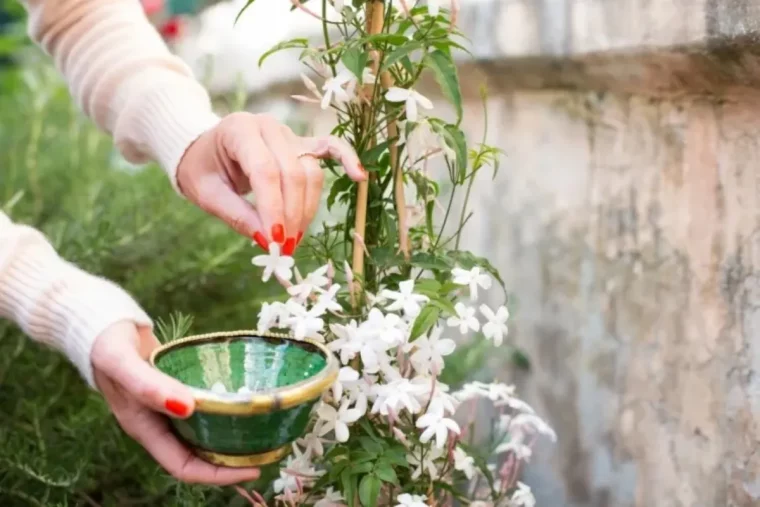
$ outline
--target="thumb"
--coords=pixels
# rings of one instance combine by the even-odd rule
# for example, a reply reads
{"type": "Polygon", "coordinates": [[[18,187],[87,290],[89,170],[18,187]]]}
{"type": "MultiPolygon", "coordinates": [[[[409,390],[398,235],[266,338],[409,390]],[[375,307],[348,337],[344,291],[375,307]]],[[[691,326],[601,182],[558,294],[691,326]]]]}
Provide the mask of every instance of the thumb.
{"type": "Polygon", "coordinates": [[[99,361],[98,368],[115,383],[120,386],[125,393],[135,399],[139,403],[153,410],[173,417],[186,418],[192,414],[195,408],[195,402],[190,388],[179,381],[159,371],[150,365],[140,354],[138,350],[138,339],[126,340],[114,336],[109,342],[110,351],[104,360],[99,361]]]}
{"type": "Polygon", "coordinates": [[[214,179],[206,183],[198,203],[203,210],[221,220],[238,233],[248,238],[255,239],[260,246],[265,249],[269,242],[263,234],[262,220],[254,206],[219,179],[214,179]]]}

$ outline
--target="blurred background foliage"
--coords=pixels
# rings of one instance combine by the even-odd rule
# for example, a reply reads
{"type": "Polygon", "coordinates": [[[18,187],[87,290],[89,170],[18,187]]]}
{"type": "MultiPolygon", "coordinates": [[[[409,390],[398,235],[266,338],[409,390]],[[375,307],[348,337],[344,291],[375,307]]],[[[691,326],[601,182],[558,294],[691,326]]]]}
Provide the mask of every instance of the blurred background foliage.
{"type": "MultiPolygon", "coordinates": [[[[127,289],[156,320],[168,320],[175,311],[193,316],[193,332],[254,327],[260,303],[282,296],[284,292],[273,284],[262,285],[249,261],[254,252],[251,243],[174,194],[163,171],[154,165],[135,167],[122,160],[109,137],[98,131],[71,100],[66,88],[47,58],[25,38],[24,12],[15,1],[0,1],[0,209],[15,221],[41,229],[64,258],[95,274],[111,279],[127,289]]],[[[0,322],[0,506],[182,506],[247,505],[231,488],[180,485],[159,468],[137,444],[123,434],[98,394],[88,389],[77,372],[63,356],[28,339],[11,322],[0,322]]],[[[454,386],[482,369],[488,348],[484,339],[458,348],[459,359],[444,374],[443,380],[454,386]]],[[[245,98],[239,94],[221,100],[236,109],[244,106],[245,98]]]]}

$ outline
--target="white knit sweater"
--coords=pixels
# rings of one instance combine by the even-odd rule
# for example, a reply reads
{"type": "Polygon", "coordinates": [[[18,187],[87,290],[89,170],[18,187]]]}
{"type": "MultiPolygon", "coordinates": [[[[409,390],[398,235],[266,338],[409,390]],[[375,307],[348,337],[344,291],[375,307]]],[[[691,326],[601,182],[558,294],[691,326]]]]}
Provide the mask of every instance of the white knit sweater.
{"type": "MultiPolygon", "coordinates": [[[[72,95],[84,112],[102,129],[112,135],[119,150],[130,162],[141,163],[154,160],[162,166],[176,190],[176,168],[187,147],[201,134],[220,120],[212,111],[208,95],[183,62],[171,54],[144,14],[138,0],[25,0],[29,17],[29,34],[52,58],[68,84],[72,95]]],[[[116,321],[130,320],[141,326],[152,326],[151,320],[126,292],[108,281],[84,272],[60,257],[40,231],[13,221],[0,212],[0,316],[13,320],[33,339],[63,351],[94,389],[90,353],[95,337],[116,321]]]]}

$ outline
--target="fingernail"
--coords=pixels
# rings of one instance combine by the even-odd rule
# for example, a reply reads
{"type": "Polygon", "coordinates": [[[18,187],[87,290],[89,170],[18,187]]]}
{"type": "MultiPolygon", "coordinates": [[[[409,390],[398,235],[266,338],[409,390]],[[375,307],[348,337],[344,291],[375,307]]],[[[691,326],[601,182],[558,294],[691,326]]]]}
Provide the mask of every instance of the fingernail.
{"type": "Polygon", "coordinates": [[[284,228],[282,224],[275,224],[272,228],[272,237],[275,242],[282,244],[285,240],[284,228]]]}
{"type": "Polygon", "coordinates": [[[253,236],[254,241],[265,251],[268,251],[268,245],[266,239],[263,235],[262,233],[257,231],[253,236]]]}
{"type": "Polygon", "coordinates": [[[304,234],[303,231],[299,231],[296,238],[296,245],[300,244],[300,243],[302,239],[304,234]]]}
{"type": "Polygon", "coordinates": [[[359,167],[362,172],[366,178],[367,175],[368,177],[368,173],[364,166],[361,164],[359,164],[359,167]]]}
{"type": "Polygon", "coordinates": [[[165,408],[170,412],[180,417],[185,417],[189,412],[189,408],[182,402],[177,400],[171,399],[167,399],[165,403],[165,408]]]}
{"type": "Polygon", "coordinates": [[[296,243],[296,238],[292,237],[286,240],[283,246],[283,254],[288,256],[292,255],[295,249],[296,243]]]}

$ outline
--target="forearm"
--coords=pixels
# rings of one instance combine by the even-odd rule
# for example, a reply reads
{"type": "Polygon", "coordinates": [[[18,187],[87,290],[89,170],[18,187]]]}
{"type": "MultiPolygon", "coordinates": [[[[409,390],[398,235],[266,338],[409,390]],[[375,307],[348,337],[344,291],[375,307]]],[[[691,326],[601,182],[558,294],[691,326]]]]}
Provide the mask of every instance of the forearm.
{"type": "Polygon", "coordinates": [[[16,322],[29,337],[63,352],[77,367],[90,385],[95,388],[89,356],[94,340],[110,325],[123,320],[131,321],[140,326],[152,326],[151,320],[125,291],[108,281],[85,272],[61,258],[42,234],[33,228],[11,222],[7,216],[0,212],[0,316],[16,322]]]}
{"type": "Polygon", "coordinates": [[[220,120],[212,111],[209,96],[183,61],[171,53],[145,16],[138,0],[23,0],[29,14],[29,34],[52,58],[68,84],[72,95],[85,113],[101,128],[113,136],[115,143],[127,160],[136,163],[156,161],[164,168],[176,189],[176,168],[186,149],[199,135],[216,124],[220,120]]]}

